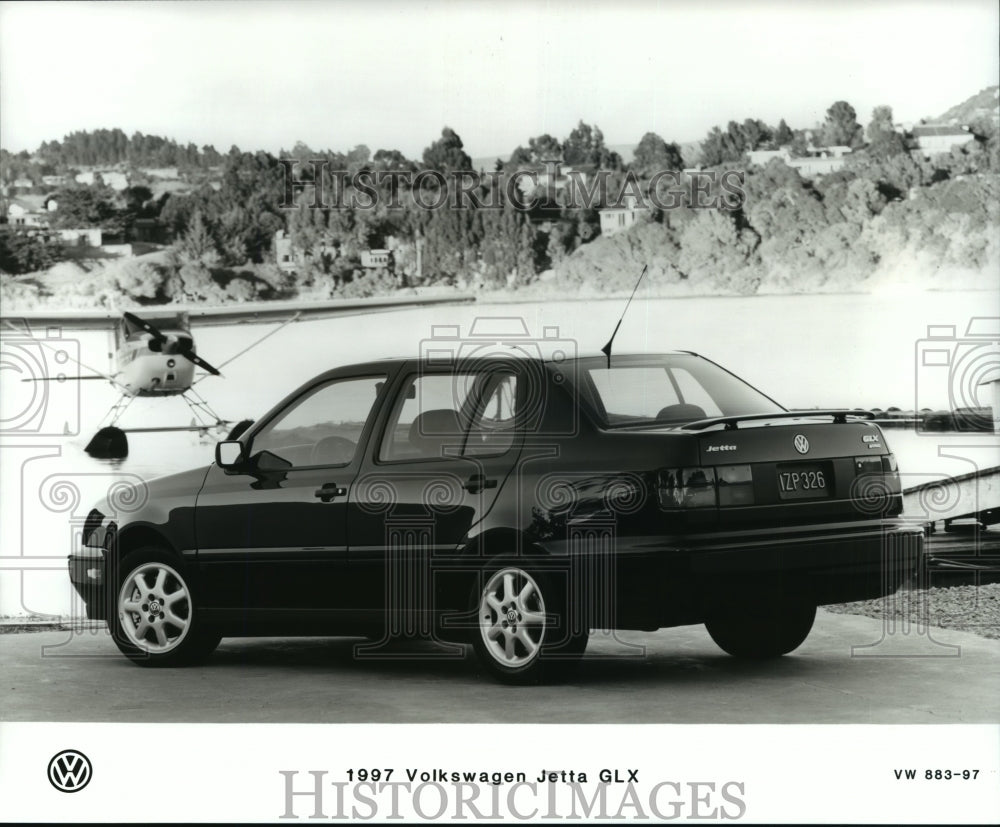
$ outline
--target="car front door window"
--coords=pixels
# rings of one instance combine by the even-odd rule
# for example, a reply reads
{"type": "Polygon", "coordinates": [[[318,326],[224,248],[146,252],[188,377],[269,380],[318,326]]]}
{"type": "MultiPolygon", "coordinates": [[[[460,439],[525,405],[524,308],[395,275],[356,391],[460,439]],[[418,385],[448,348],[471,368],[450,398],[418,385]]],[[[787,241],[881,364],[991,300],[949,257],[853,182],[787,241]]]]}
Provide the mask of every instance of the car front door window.
{"type": "Polygon", "coordinates": [[[293,468],[346,465],[352,462],[357,452],[361,435],[374,407],[379,392],[385,381],[385,376],[369,376],[335,380],[321,385],[307,393],[265,426],[253,439],[251,451],[254,456],[266,451],[291,464],[293,468]]]}

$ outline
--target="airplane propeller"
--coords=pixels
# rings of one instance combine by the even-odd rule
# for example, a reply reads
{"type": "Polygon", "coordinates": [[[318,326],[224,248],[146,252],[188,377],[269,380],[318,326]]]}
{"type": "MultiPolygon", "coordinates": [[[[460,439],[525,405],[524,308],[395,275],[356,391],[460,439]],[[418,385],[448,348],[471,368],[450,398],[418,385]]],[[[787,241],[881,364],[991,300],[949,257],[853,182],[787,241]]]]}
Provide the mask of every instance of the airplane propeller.
{"type": "Polygon", "coordinates": [[[189,347],[179,350],[180,353],[197,366],[201,368],[210,374],[216,376],[221,376],[221,372],[205,360],[193,352],[189,347]]]}
{"type": "MultiPolygon", "coordinates": [[[[193,347],[193,339],[186,342],[177,342],[177,353],[212,375],[217,376],[221,375],[220,371],[194,352],[193,347]]],[[[162,343],[171,341],[171,339],[150,323],[127,311],[123,313],[125,319],[151,335],[154,340],[162,343]]]]}

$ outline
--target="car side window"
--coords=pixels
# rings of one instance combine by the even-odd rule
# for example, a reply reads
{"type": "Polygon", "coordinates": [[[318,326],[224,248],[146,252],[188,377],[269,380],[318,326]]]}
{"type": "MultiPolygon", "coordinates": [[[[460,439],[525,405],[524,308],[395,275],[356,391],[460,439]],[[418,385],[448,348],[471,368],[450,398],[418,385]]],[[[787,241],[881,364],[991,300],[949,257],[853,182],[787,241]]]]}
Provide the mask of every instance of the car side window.
{"type": "Polygon", "coordinates": [[[404,384],[385,430],[379,450],[379,459],[383,461],[401,461],[431,459],[457,455],[461,451],[467,429],[468,405],[475,382],[475,374],[427,374],[410,376],[404,384]]]}
{"type": "Polygon", "coordinates": [[[385,375],[332,380],[311,390],[265,426],[253,439],[251,450],[254,455],[265,449],[298,467],[348,465],[356,455],[361,434],[373,410],[379,393],[386,380],[385,375]]]}
{"type": "Polygon", "coordinates": [[[515,418],[517,411],[517,375],[506,372],[498,372],[484,377],[478,403],[473,418],[463,454],[471,456],[494,455],[504,453],[512,446],[515,435],[515,418]]]}

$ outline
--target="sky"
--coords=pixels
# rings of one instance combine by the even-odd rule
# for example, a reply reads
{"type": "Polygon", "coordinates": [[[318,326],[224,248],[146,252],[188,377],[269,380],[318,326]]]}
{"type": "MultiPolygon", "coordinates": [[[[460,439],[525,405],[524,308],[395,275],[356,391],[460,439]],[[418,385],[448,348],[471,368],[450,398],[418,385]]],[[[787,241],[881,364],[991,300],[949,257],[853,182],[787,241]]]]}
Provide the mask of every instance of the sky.
{"type": "Polygon", "coordinates": [[[901,123],[939,114],[1000,79],[1000,6],[995,1],[901,2],[649,2],[634,0],[555,2],[350,2],[228,0],[224,2],[0,3],[0,145],[12,151],[29,150],[74,130],[118,127],[202,145],[276,151],[302,141],[315,149],[345,150],[361,143],[418,157],[447,124],[457,131],[473,158],[504,154],[545,131],[564,139],[580,119],[600,127],[608,144],[635,144],[647,130],[679,143],[699,139],[714,125],[751,117],[805,128],[820,122],[834,100],[848,100],[866,124],[875,105],[890,104],[901,123]]]}

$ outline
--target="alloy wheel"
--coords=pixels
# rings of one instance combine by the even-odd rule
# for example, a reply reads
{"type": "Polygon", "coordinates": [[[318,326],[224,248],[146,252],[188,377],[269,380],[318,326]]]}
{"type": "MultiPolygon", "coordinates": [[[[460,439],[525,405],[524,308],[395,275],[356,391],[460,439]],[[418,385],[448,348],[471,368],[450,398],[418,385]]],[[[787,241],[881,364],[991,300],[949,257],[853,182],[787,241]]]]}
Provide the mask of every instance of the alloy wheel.
{"type": "Polygon", "coordinates": [[[523,667],[538,657],[546,628],[545,604],[539,585],[526,571],[508,566],[493,574],[482,591],[479,603],[479,629],[487,652],[497,663],[510,668],[523,667]]]}
{"type": "Polygon", "coordinates": [[[190,630],[192,618],[191,601],[188,586],[177,571],[165,563],[149,562],[139,566],[126,576],[119,592],[118,612],[121,628],[131,644],[148,653],[162,654],[172,651],[180,645],[190,630]]]}

